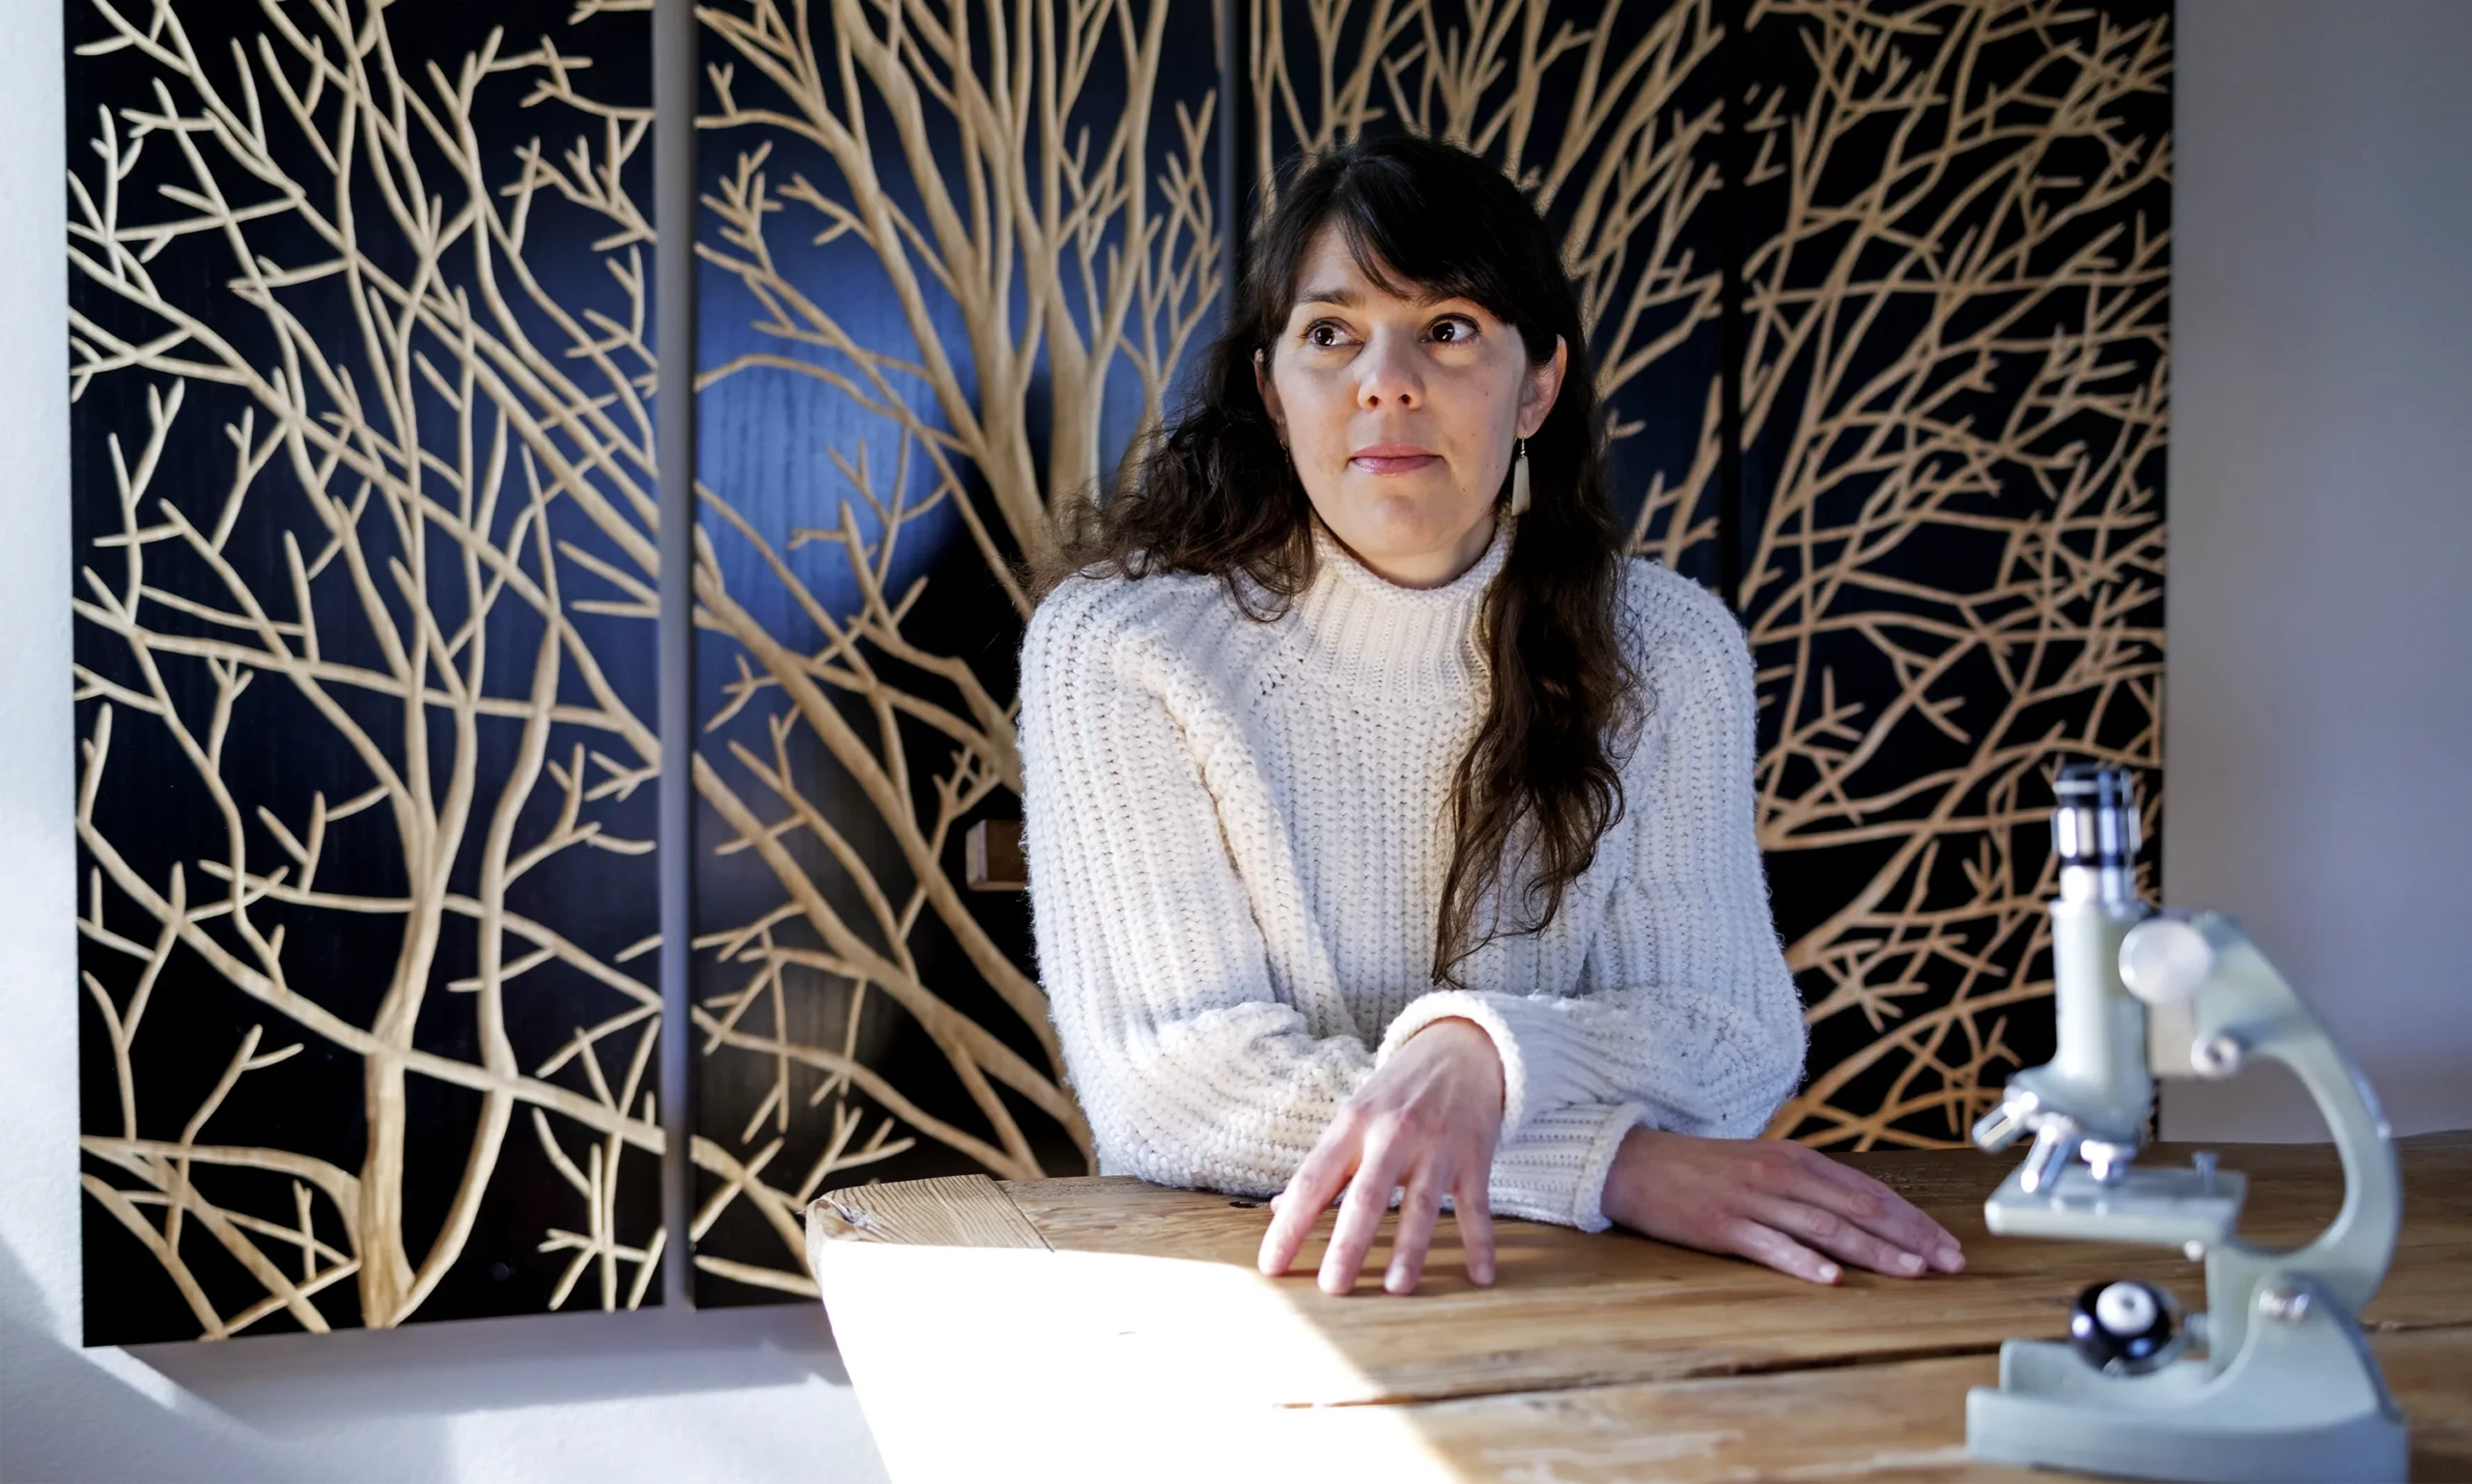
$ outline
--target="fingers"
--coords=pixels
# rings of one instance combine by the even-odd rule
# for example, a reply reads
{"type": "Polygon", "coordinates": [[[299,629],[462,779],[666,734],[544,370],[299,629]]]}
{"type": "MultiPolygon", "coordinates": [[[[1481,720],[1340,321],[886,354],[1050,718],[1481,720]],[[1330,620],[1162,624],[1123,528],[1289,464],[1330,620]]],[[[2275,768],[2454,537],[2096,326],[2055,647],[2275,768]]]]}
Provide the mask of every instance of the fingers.
{"type": "Polygon", "coordinates": [[[1398,1180],[1392,1158],[1385,1151],[1372,1151],[1361,1164],[1343,1198],[1331,1242],[1316,1277],[1323,1292],[1336,1295],[1351,1292],[1398,1180]]]}
{"type": "Polygon", "coordinates": [[[1783,1273],[1819,1284],[1835,1284],[1841,1274],[1838,1265],[1781,1232],[1754,1220],[1738,1218],[1725,1230],[1726,1249],[1783,1273]]]}
{"type": "Polygon", "coordinates": [[[1965,1267],[1961,1246],[1952,1235],[1884,1184],[1836,1161],[1814,1155],[1812,1163],[1815,1179],[1804,1198],[1848,1219],[1942,1272],[1956,1273],[1965,1267]]]}
{"type": "Polygon", "coordinates": [[[1454,1196],[1454,1218],[1464,1250],[1467,1274],[1472,1282],[1480,1286],[1493,1284],[1496,1274],[1496,1252],[1488,1191],[1488,1170],[1463,1176],[1454,1196]]]}
{"type": "Polygon", "coordinates": [[[1350,1125],[1336,1122],[1297,1170],[1288,1185],[1274,1201],[1274,1217],[1264,1235],[1257,1260],[1259,1271],[1272,1277],[1286,1274],[1314,1224],[1354,1173],[1362,1152],[1361,1139],[1350,1125]]]}
{"type": "Polygon", "coordinates": [[[1432,1175],[1432,1165],[1419,1166],[1406,1185],[1384,1287],[1394,1296],[1413,1293],[1420,1279],[1423,1266],[1439,1218],[1441,1188],[1432,1175]]]}
{"type": "Polygon", "coordinates": [[[1753,1198],[1752,1209],[1759,1223],[1816,1247],[1847,1263],[1893,1276],[1919,1277],[1928,1271],[1924,1258],[1873,1234],[1844,1217],[1790,1197],[1763,1195],[1753,1198]]]}

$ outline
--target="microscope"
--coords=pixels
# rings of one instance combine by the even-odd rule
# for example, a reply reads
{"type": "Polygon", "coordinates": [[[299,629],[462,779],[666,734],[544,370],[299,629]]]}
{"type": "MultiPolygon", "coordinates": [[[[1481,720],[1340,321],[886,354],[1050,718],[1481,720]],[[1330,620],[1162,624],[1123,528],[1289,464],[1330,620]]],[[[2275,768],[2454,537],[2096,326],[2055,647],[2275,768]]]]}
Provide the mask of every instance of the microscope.
{"type": "Polygon", "coordinates": [[[2214,912],[2153,911],[2134,890],[2140,818],[2125,771],[2079,764],[2060,773],[2052,829],[2061,891],[2050,907],[2057,1000],[2057,1051],[2050,1063],[2019,1072],[1972,1137],[1987,1153],[2031,1134],[2030,1153],[1984,1205],[1992,1233],[2158,1246],[2205,1263],[2206,1310],[2182,1316],[2168,1290],[2131,1279],[2094,1285],[2076,1299],[2067,1342],[2010,1340],[2002,1345],[1998,1386],[1973,1388],[1967,1401],[1968,1452],[1982,1460],[2144,1478],[2248,1484],[2284,1479],[2403,1480],[2407,1431],[2367,1345],[2357,1316],[2380,1285],[2398,1238],[2402,1195],[2390,1132],[2374,1094],[2308,1006],[2232,919],[2214,912]],[[2247,1181],[2202,1153],[2190,1167],[2137,1165],[2157,1077],[2233,1078],[2255,1058],[2272,1058],[2298,1076],[2334,1135],[2346,1185],[2339,1215],[2315,1240],[2292,1251],[2262,1251],[2234,1235],[2247,1181]]]}

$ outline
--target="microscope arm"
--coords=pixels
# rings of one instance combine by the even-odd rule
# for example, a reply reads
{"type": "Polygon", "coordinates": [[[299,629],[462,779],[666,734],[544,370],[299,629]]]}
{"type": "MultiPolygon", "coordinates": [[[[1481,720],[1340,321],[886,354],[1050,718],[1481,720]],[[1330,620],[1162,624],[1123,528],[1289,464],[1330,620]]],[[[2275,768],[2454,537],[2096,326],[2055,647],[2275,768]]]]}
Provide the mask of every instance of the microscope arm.
{"type": "Polygon", "coordinates": [[[2155,1067],[2157,1074],[2223,1078],[2235,1075],[2248,1057],[2265,1057],[2289,1066],[2308,1090],[2333,1135],[2346,1174],[2346,1197],[2337,1217],[2314,1241],[2294,1252],[2266,1252],[2235,1242],[2215,1267],[2225,1284],[2241,1292],[2208,1294],[2218,1322],[2243,1323],[2248,1282],[2275,1272],[2303,1272],[2355,1313],[2380,1286],[2399,1236],[2402,1183],[2387,1126],[2374,1093],[2335,1047],[2318,1018],[2231,917],[2207,912],[2155,916],[2133,930],[2120,950],[2122,977],[2136,995],[2158,1008],[2186,1001],[2193,1012],[2194,1040],[2188,1067],[2155,1067]]]}

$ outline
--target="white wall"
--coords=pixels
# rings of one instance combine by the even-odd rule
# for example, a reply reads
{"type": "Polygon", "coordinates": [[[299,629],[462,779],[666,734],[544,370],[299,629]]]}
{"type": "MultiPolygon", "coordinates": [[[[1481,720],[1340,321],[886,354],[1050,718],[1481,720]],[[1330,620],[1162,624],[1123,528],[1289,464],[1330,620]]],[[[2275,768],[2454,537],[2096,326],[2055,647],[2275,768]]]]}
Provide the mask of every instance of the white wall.
{"type": "Polygon", "coordinates": [[[540,1318],[415,1327],[411,1330],[87,1352],[79,1348],[75,947],[73,932],[64,280],[61,0],[0,2],[0,1480],[561,1480],[877,1479],[883,1476],[818,1308],[540,1318]]]}
{"type": "MultiPolygon", "coordinates": [[[[2180,0],[2177,98],[2165,880],[2170,899],[2234,911],[2333,1023],[2381,1093],[2399,1132],[2472,1127],[2472,5],[2460,0],[2180,0]]],[[[2222,1086],[2169,1084],[2163,1131],[2186,1138],[2309,1137],[2318,1126],[2292,1083],[2247,1078],[2222,1086]]]]}

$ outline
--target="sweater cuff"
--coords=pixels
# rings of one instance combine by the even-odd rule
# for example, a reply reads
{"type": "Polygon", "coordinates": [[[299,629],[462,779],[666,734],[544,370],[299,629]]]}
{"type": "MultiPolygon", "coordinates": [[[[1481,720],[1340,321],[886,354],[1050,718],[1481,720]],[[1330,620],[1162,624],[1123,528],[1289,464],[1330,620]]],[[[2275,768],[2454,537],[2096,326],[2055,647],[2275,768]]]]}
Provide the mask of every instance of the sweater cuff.
{"type": "Polygon", "coordinates": [[[1643,1105],[1628,1103],[1615,1106],[1565,1106],[1537,1114],[1520,1144],[1498,1151],[1490,1189],[1497,1213],[1570,1225],[1586,1232],[1603,1231],[1612,1223],[1603,1211],[1604,1189],[1622,1142],[1633,1127],[1654,1127],[1649,1110],[1643,1105]]]}
{"type": "Polygon", "coordinates": [[[1376,1056],[1375,1067],[1386,1064],[1409,1038],[1438,1021],[1456,1018],[1473,1022],[1485,1031],[1494,1044],[1501,1064],[1503,1081],[1503,1121],[1496,1147],[1509,1144],[1523,1124],[1528,1106],[1528,1070],[1517,1035],[1488,996],[1464,991],[1442,991],[1427,994],[1412,1001],[1388,1027],[1376,1056]]]}

